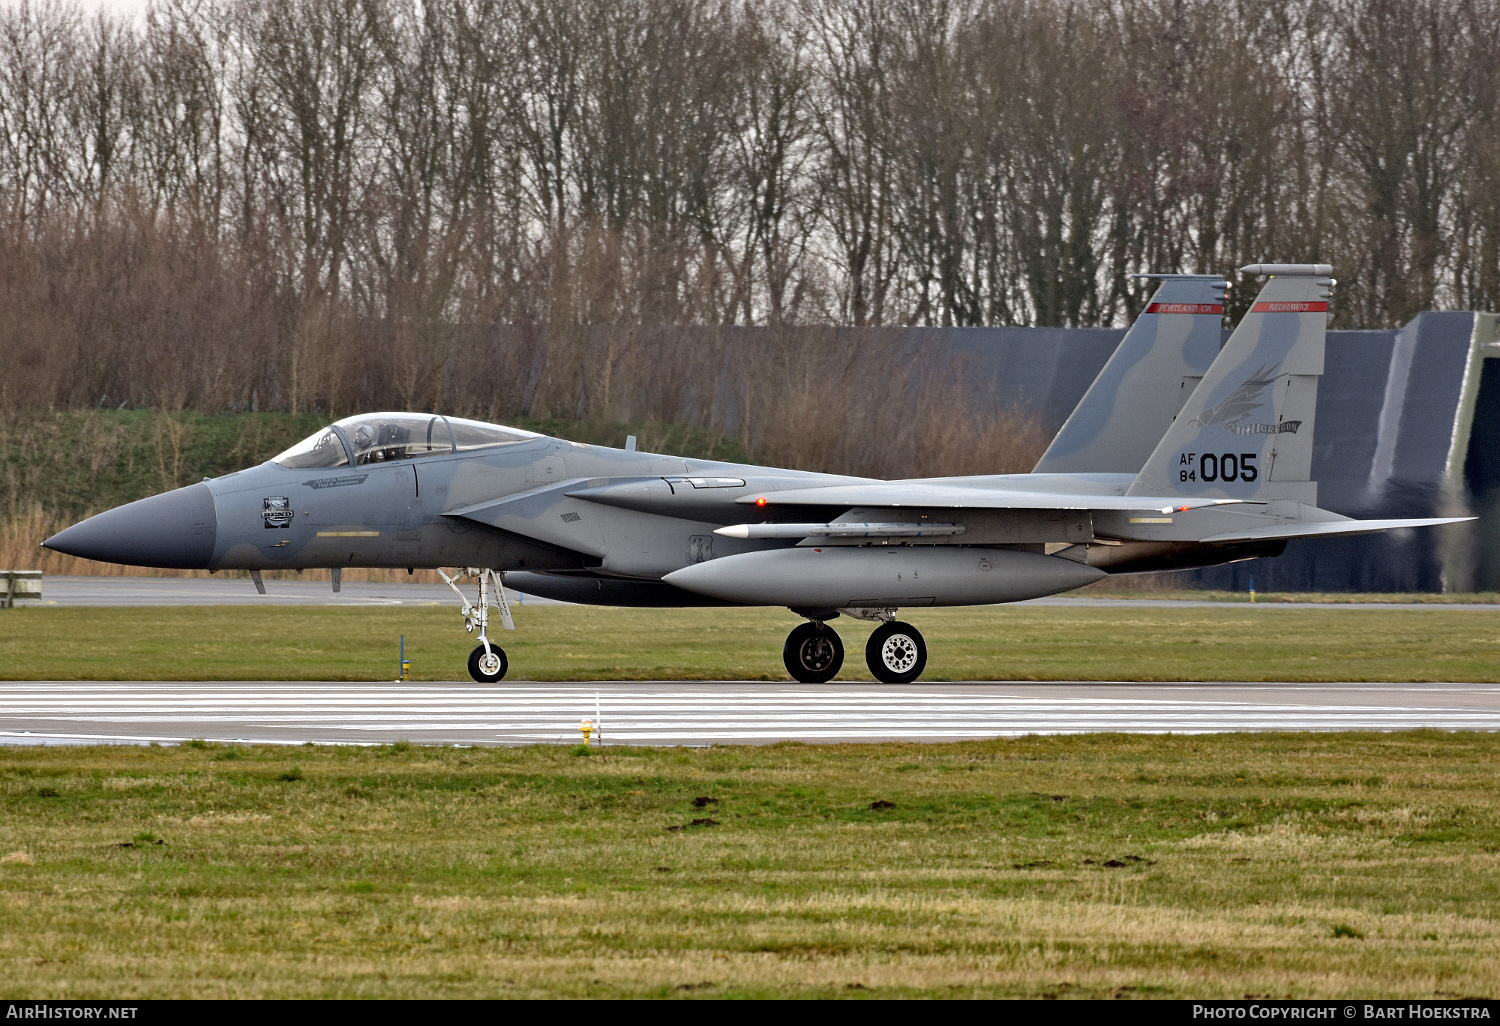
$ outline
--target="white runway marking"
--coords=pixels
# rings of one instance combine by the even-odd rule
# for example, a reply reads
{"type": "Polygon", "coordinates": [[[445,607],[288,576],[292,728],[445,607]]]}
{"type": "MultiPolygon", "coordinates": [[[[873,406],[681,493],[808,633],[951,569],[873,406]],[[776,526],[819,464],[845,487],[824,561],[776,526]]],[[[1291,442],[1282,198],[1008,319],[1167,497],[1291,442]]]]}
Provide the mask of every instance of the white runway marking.
{"type": "Polygon", "coordinates": [[[577,743],[579,720],[595,717],[596,694],[605,744],[686,745],[799,741],[954,740],[1032,734],[1112,731],[1190,733],[1267,730],[1500,730],[1500,684],[1240,684],[1022,683],[811,686],[752,682],[675,683],[353,684],[310,682],[0,682],[0,744],[170,743],[194,738],[272,743],[382,743],[400,740],[438,744],[577,743]]]}

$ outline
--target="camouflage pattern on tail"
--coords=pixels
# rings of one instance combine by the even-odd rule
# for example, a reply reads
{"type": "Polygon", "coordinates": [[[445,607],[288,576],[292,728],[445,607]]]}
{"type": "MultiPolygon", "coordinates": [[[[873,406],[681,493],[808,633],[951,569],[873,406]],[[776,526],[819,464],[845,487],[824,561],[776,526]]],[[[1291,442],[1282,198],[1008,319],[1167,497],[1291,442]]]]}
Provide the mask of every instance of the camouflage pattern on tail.
{"type": "Polygon", "coordinates": [[[1329,265],[1254,264],[1241,269],[1246,274],[1271,275],[1251,308],[1141,470],[1127,495],[1214,497],[1256,501],[1288,499],[1316,506],[1316,483],[1310,480],[1317,382],[1323,371],[1328,302],[1333,282],[1329,265]]]}
{"type": "Polygon", "coordinates": [[[1177,413],[1219,354],[1225,281],[1221,276],[1156,274],[1138,276],[1162,279],[1162,283],[1034,468],[1034,473],[1138,473],[1177,413]]]}

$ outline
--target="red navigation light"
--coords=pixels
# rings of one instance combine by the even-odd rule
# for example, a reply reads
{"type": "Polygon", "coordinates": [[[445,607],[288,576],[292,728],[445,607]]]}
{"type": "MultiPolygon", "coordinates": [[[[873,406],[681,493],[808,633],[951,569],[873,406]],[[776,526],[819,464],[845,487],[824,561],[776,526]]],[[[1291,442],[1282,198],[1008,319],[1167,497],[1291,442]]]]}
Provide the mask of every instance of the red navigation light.
{"type": "Polygon", "coordinates": [[[1186,505],[1181,505],[1183,506],[1178,507],[1178,510],[1184,512],[1189,511],[1190,506],[1186,505]]]}
{"type": "Polygon", "coordinates": [[[768,500],[763,496],[759,496],[755,501],[755,505],[759,507],[763,507],[767,505],[768,500]]]}

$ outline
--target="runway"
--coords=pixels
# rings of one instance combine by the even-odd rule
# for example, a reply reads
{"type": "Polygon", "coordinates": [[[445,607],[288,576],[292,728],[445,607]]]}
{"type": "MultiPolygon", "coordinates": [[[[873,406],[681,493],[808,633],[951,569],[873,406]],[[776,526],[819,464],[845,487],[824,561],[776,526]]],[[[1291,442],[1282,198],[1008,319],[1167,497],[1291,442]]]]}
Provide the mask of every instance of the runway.
{"type": "Polygon", "coordinates": [[[697,683],[652,682],[546,683],[520,681],[495,685],[458,683],[382,684],[307,682],[0,682],[0,744],[177,743],[194,737],[223,742],[363,744],[398,742],[451,745],[577,744],[581,718],[598,721],[604,745],[689,745],[907,740],[924,742],[1081,732],[1388,731],[1427,727],[1448,730],[1500,730],[1500,684],[1124,683],[1118,682],[871,685],[806,685],[747,682],[697,683]]]}

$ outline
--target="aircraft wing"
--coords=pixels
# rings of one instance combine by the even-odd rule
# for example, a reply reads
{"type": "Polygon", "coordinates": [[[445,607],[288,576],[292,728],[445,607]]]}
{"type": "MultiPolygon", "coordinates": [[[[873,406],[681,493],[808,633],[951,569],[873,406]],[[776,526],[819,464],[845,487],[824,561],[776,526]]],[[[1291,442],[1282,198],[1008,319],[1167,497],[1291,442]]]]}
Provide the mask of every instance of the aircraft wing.
{"type": "Polygon", "coordinates": [[[1267,540],[1345,536],[1374,533],[1404,528],[1412,528],[1443,525],[1471,521],[1475,517],[1363,520],[1345,520],[1317,523],[1292,523],[1251,528],[1211,535],[1200,539],[1203,544],[1214,544],[1267,540]]]}
{"type": "Polygon", "coordinates": [[[835,485],[747,494],[736,499],[736,503],[758,507],[777,506],[837,506],[867,508],[938,508],[1000,510],[1004,509],[1125,511],[1136,510],[1184,510],[1207,506],[1238,504],[1240,500],[1228,500],[1203,497],[1170,497],[1087,494],[1070,495],[1051,492],[976,487],[920,481],[898,482],[835,485]]]}
{"type": "MultiPolygon", "coordinates": [[[[841,507],[861,510],[861,520],[879,519],[871,513],[881,509],[919,508],[935,512],[951,510],[955,521],[964,519],[962,511],[1066,511],[1093,514],[1095,529],[1112,537],[1218,545],[1377,533],[1402,528],[1430,527],[1467,521],[1472,517],[1364,520],[1348,519],[1304,506],[1296,521],[1277,516],[1257,525],[1267,505],[1263,502],[1192,496],[1125,496],[1101,494],[1069,494],[922,481],[843,484],[747,494],[734,502],[762,509],[781,507],[841,507]],[[1124,513],[1190,514],[1186,517],[1131,517],[1127,523],[1124,513]]],[[[826,524],[742,524],[716,532],[730,537],[852,537],[953,535],[965,532],[962,523],[834,523],[826,524]]]]}

